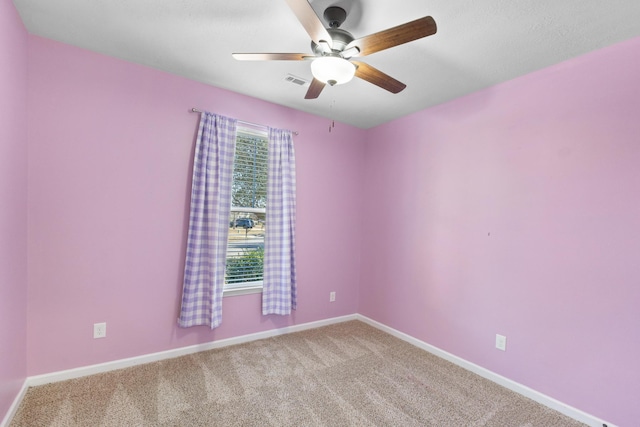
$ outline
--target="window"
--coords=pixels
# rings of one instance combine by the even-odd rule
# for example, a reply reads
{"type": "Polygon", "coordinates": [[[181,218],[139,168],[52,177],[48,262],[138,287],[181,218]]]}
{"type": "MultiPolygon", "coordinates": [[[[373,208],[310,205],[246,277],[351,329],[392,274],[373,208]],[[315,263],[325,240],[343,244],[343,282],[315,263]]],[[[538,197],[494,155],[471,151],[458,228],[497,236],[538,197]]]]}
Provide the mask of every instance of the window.
{"type": "Polygon", "coordinates": [[[225,283],[224,290],[226,295],[260,291],[262,288],[267,191],[267,171],[268,137],[266,133],[239,127],[237,131],[233,173],[232,194],[232,206],[230,211],[225,283]]]}

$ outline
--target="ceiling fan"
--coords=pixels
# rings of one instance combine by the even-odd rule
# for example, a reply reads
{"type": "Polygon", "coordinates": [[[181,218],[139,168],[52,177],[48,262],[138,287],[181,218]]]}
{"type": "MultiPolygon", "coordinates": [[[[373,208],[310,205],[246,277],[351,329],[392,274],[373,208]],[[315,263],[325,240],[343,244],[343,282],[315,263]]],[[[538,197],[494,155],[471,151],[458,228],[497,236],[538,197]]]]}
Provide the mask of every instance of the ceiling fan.
{"type": "Polygon", "coordinates": [[[428,16],[357,39],[347,31],[339,28],[348,16],[343,8],[336,6],[328,7],[324,12],[324,18],[329,24],[329,29],[325,27],[307,0],[285,0],[312,39],[311,45],[313,54],[297,53],[233,53],[233,57],[238,60],[290,60],[295,61],[310,60],[313,79],[304,99],[316,99],[327,84],[331,86],[346,83],[355,76],[380,87],[392,93],[397,93],[403,90],[406,85],[368,64],[352,59],[364,56],[435,34],[437,29],[434,19],[428,16]]]}

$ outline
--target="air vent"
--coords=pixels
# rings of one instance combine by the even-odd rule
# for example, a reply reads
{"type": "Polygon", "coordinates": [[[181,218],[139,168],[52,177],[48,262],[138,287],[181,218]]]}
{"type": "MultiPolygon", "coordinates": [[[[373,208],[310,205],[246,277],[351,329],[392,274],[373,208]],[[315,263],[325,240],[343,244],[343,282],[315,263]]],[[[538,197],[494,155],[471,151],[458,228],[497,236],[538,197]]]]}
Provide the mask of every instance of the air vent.
{"type": "Polygon", "coordinates": [[[308,86],[309,82],[306,80],[300,77],[291,74],[287,74],[284,80],[291,83],[301,86],[308,86]]]}

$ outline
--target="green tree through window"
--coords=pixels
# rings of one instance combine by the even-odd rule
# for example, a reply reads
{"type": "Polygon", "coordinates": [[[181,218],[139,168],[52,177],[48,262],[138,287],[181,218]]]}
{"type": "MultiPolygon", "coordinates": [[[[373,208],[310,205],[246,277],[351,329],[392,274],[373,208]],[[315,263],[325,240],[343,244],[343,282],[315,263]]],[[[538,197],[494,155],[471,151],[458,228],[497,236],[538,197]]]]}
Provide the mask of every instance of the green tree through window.
{"type": "Polygon", "coordinates": [[[265,138],[261,138],[252,136],[239,134],[236,141],[236,152],[233,176],[232,195],[232,204],[234,207],[257,208],[266,208],[267,178],[267,156],[268,142],[265,138]]]}

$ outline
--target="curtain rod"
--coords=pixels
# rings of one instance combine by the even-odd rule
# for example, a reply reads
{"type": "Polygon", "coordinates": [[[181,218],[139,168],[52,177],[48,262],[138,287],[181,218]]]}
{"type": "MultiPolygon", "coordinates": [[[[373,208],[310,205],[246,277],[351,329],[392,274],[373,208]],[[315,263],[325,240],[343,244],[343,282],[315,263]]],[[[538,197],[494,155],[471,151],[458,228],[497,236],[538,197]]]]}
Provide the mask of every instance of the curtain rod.
{"type": "MultiPolygon", "coordinates": [[[[267,126],[255,123],[239,120],[237,120],[238,122],[246,125],[250,125],[265,128],[269,127],[267,126]]],[[[196,113],[202,113],[202,111],[196,108],[193,108],[189,111],[196,113]]],[[[291,132],[295,135],[296,135],[300,134],[296,131],[293,131],[291,132]]]]}

